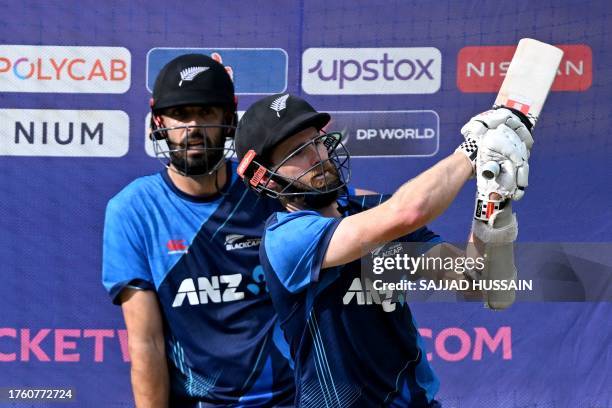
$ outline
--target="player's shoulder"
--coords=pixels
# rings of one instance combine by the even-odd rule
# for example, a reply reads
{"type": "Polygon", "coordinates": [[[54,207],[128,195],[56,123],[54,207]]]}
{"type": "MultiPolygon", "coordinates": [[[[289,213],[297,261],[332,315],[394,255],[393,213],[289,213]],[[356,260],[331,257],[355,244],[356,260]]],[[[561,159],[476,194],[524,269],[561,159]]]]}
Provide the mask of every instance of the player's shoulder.
{"type": "Polygon", "coordinates": [[[266,231],[273,230],[280,228],[287,228],[295,226],[296,229],[300,227],[296,224],[306,222],[325,217],[315,211],[309,210],[299,210],[301,211],[289,212],[275,212],[270,215],[266,221],[266,231]]]}
{"type": "Polygon", "coordinates": [[[142,205],[143,203],[143,198],[149,196],[155,196],[162,192],[164,188],[164,183],[160,172],[150,175],[142,176],[134,180],[127,185],[109,200],[107,207],[110,208],[116,208],[125,206],[142,205]]]}
{"type": "Polygon", "coordinates": [[[277,212],[271,215],[268,219],[264,230],[263,239],[265,251],[278,253],[279,251],[285,254],[287,258],[295,257],[299,258],[299,253],[305,249],[311,247],[331,226],[340,222],[341,218],[333,218],[324,216],[315,211],[305,210],[293,212],[277,212]]]}

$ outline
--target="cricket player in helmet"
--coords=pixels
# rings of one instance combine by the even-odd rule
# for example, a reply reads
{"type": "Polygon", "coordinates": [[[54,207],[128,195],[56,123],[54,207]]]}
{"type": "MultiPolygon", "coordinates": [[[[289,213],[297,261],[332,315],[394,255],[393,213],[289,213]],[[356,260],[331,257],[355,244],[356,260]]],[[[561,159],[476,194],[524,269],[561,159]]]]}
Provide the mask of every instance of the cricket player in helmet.
{"type": "MultiPolygon", "coordinates": [[[[444,212],[467,180],[475,174],[477,157],[512,162],[514,171],[527,163],[527,146],[518,133],[507,124],[513,113],[500,111],[498,120],[489,122],[480,130],[471,132],[457,151],[403,185],[392,196],[340,197],[350,170],[348,159],[339,134],[322,131],[331,118],[328,114],[318,112],[302,99],[290,94],[277,94],[262,99],[253,104],[242,117],[236,133],[236,151],[241,161],[238,172],[250,188],[262,194],[280,199],[286,211],[273,214],[267,221],[260,253],[268,287],[295,365],[296,406],[305,407],[326,405],[354,407],[390,406],[416,407],[438,407],[435,397],[439,384],[427,361],[424,347],[407,302],[389,298],[378,302],[382,296],[364,281],[360,264],[378,245],[396,240],[416,244],[430,255],[464,257],[464,252],[443,242],[426,224],[444,212]]],[[[516,174],[505,174],[498,189],[508,194],[488,220],[473,220],[479,224],[474,233],[495,243],[513,240],[516,236],[516,221],[508,201],[517,189],[516,174]]],[[[474,280],[474,271],[466,271],[449,279],[474,280]]],[[[486,120],[477,115],[472,121],[486,120]]],[[[437,270],[431,278],[440,278],[437,270]]],[[[507,268],[514,272],[511,261],[507,268]]]]}
{"type": "Polygon", "coordinates": [[[232,149],[224,146],[234,135],[236,103],[232,81],[222,64],[205,55],[189,54],[175,58],[162,68],[156,80],[152,98],[151,140],[165,167],[159,173],[137,178],[108,202],[105,219],[103,249],[103,282],[113,302],[121,305],[126,323],[131,361],[131,378],[136,407],[208,407],[219,406],[274,407],[291,405],[295,396],[291,366],[282,353],[276,315],[264,283],[258,253],[265,218],[282,208],[274,201],[260,199],[246,188],[236,174],[237,163],[229,158],[232,149]]]}

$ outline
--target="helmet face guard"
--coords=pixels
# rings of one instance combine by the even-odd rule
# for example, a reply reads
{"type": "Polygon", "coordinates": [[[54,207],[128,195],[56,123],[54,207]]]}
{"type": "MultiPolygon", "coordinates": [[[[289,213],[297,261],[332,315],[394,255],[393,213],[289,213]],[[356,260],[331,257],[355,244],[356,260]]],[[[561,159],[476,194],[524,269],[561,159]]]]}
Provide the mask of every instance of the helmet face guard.
{"type": "Polygon", "coordinates": [[[152,118],[150,139],[152,140],[155,155],[162,163],[166,167],[184,176],[190,176],[211,175],[221,167],[224,162],[234,154],[233,142],[232,137],[236,126],[226,125],[190,125],[171,127],[158,127],[152,118]],[[181,142],[175,143],[169,140],[169,132],[182,132],[182,137],[174,137],[181,142]],[[223,142],[215,145],[214,140],[215,136],[210,133],[218,133],[223,142]]]}
{"type": "Polygon", "coordinates": [[[151,109],[150,134],[156,156],[166,167],[183,176],[192,176],[211,175],[223,165],[225,159],[233,155],[233,144],[226,139],[233,139],[237,120],[237,102],[232,79],[223,65],[212,57],[202,54],[195,53],[181,55],[168,62],[157,75],[149,104],[151,109]],[[159,117],[165,110],[183,106],[220,107],[224,112],[224,120],[222,125],[209,125],[166,127],[159,117]]]}
{"type": "Polygon", "coordinates": [[[272,198],[298,199],[303,198],[314,207],[318,197],[330,196],[335,197],[345,190],[350,180],[350,156],[342,142],[343,135],[339,132],[333,132],[322,134],[303,144],[270,170],[261,161],[254,150],[247,152],[237,169],[238,174],[253,190],[272,198]],[[279,174],[278,170],[292,158],[306,149],[314,149],[318,157],[316,163],[295,177],[290,177],[279,174]],[[327,158],[321,156],[319,148],[322,144],[327,152],[327,158]],[[273,188],[269,185],[271,181],[275,182],[279,188],[273,188]]]}

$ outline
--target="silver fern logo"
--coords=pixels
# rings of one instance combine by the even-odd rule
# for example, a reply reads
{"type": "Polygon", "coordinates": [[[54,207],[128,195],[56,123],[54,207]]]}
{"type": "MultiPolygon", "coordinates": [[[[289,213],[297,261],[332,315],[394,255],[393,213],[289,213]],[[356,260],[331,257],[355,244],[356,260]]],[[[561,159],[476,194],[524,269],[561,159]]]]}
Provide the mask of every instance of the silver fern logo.
{"type": "Polygon", "coordinates": [[[278,118],[279,117],[280,119],[280,111],[284,110],[286,107],[286,102],[290,95],[286,94],[275,99],[270,106],[270,108],[276,112],[278,118]]]}
{"type": "Polygon", "coordinates": [[[197,76],[203,72],[207,71],[210,67],[197,66],[195,67],[191,67],[183,69],[180,73],[180,75],[181,79],[179,83],[179,87],[182,86],[183,81],[190,81],[194,80],[197,76]]]}

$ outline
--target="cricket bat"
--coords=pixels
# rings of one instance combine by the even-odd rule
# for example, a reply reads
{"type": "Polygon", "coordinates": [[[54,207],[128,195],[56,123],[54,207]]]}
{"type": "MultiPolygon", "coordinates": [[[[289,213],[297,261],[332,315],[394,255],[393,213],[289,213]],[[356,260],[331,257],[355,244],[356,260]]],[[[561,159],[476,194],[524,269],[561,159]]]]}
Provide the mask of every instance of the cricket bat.
{"type": "MultiPolygon", "coordinates": [[[[563,51],[556,47],[533,39],[525,38],[520,40],[494,104],[494,108],[505,107],[511,109],[531,131],[538,120],[542,109],[557,73],[557,70],[563,55],[563,51]]],[[[514,253],[512,244],[492,244],[486,246],[488,278],[492,281],[501,280],[509,283],[517,281],[517,271],[514,265],[514,253]]],[[[486,301],[489,308],[496,310],[505,309],[514,303],[516,294],[514,289],[502,290],[487,290],[486,301]]],[[[487,162],[480,171],[483,177],[490,179],[496,178],[500,171],[500,165],[495,162],[487,162]]]]}
{"type": "MultiPolygon", "coordinates": [[[[535,126],[554,80],[564,52],[557,47],[529,38],[523,38],[519,42],[493,106],[495,108],[504,107],[513,109],[521,119],[529,124],[528,128],[532,129],[535,126]]],[[[488,179],[494,179],[499,173],[500,169],[499,164],[492,162],[484,164],[481,174],[488,179]]]]}

